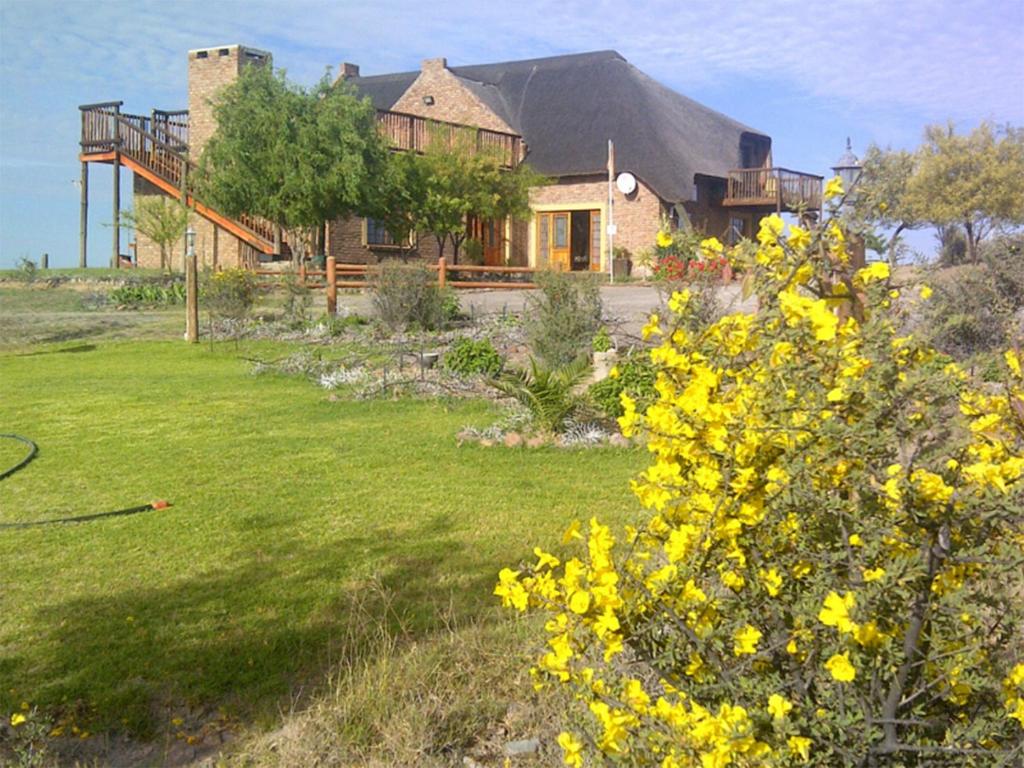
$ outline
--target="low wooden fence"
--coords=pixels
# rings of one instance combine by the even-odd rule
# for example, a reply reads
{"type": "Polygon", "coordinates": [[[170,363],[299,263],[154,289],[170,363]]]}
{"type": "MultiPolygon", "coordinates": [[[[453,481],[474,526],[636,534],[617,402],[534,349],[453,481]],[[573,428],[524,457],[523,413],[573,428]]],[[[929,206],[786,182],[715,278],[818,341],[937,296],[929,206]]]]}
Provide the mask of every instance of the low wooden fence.
{"type": "MultiPolygon", "coordinates": [[[[424,265],[436,273],[439,288],[451,287],[458,289],[532,289],[537,287],[530,277],[538,270],[528,267],[482,266],[458,264],[449,265],[446,259],[440,258],[437,263],[424,265]],[[507,280],[492,279],[500,275],[514,278],[507,280]],[[465,279],[466,276],[480,276],[476,279],[465,279]]],[[[307,287],[314,289],[325,289],[327,293],[327,306],[329,314],[335,314],[337,305],[337,289],[342,288],[366,288],[373,285],[373,278],[381,266],[377,264],[358,264],[338,263],[334,257],[328,257],[325,270],[308,269],[304,264],[299,267],[298,280],[307,287]]],[[[275,270],[257,269],[253,272],[260,277],[283,277],[285,273],[275,270]]]]}

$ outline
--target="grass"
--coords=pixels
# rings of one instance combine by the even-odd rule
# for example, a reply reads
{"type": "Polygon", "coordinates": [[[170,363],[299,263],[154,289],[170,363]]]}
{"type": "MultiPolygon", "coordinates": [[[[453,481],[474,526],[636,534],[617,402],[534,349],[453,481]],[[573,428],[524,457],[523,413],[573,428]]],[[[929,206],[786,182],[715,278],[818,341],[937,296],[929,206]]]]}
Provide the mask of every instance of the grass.
{"type": "MultiPolygon", "coordinates": [[[[595,515],[622,521],[635,508],[626,484],[645,458],[635,451],[507,450],[455,445],[454,435],[462,426],[494,418],[486,402],[334,401],[303,379],[249,375],[241,354],[273,354],[261,345],[188,347],[180,342],[100,342],[9,348],[0,353],[0,432],[22,433],[38,442],[41,454],[29,467],[0,484],[0,522],[107,511],[166,497],[174,506],[168,510],[77,525],[0,531],[0,715],[26,701],[94,729],[112,729],[146,737],[167,732],[174,717],[201,718],[213,713],[265,728],[276,724],[280,710],[323,688],[328,669],[376,670],[380,632],[414,647],[445,642],[453,622],[504,635],[490,592],[498,569],[528,557],[534,543],[552,543],[570,520],[595,515]]],[[[14,462],[22,449],[0,445],[0,460],[14,462]]]]}

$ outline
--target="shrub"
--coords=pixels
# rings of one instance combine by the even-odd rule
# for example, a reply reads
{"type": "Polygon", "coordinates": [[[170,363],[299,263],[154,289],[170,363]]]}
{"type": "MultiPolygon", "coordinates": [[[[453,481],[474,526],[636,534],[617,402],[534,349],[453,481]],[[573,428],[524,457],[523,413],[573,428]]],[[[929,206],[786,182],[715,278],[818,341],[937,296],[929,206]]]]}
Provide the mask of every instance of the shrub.
{"type": "Polygon", "coordinates": [[[547,648],[535,670],[537,685],[567,686],[582,704],[560,741],[566,764],[692,766],[1010,765],[1019,751],[1024,720],[1024,656],[1021,645],[1024,544],[1024,384],[1019,356],[1006,354],[1005,389],[982,391],[920,339],[899,334],[898,307],[890,306],[887,264],[852,269],[843,231],[833,218],[814,231],[793,227],[785,238],[780,216],[762,220],[756,256],[744,261],[759,300],[757,315],[726,315],[700,335],[687,332],[688,295],[673,295],[668,325],[653,317],[644,332],[662,341],[650,354],[657,367],[657,401],[642,414],[625,398],[623,432],[646,434],[654,463],[633,482],[646,516],[618,534],[594,518],[585,531],[575,522],[562,541],[582,543],[564,562],[538,548],[536,564],[501,571],[495,591],[506,606],[546,611],[547,648]]]}
{"type": "Polygon", "coordinates": [[[15,277],[20,281],[29,284],[34,283],[38,276],[38,269],[36,263],[26,257],[21,257],[17,262],[15,266],[15,277]]]}
{"type": "Polygon", "coordinates": [[[592,339],[600,326],[602,308],[598,284],[590,275],[574,275],[552,272],[542,272],[535,275],[539,291],[527,300],[526,326],[527,340],[533,354],[545,367],[552,369],[567,366],[589,350],[592,339]]]}
{"type": "Polygon", "coordinates": [[[588,394],[595,406],[608,418],[617,418],[623,415],[622,394],[626,393],[636,404],[637,409],[642,411],[655,400],[656,369],[647,353],[638,352],[628,355],[617,363],[608,377],[592,384],[588,390],[588,394]]]}
{"type": "Polygon", "coordinates": [[[309,322],[312,303],[312,291],[301,278],[301,274],[292,268],[284,275],[283,286],[285,290],[285,299],[283,307],[285,322],[294,327],[301,327],[309,322]]]}
{"type": "Polygon", "coordinates": [[[204,284],[201,289],[202,300],[211,316],[239,322],[246,318],[255,302],[257,289],[256,278],[249,270],[234,268],[211,273],[204,276],[204,284]]]}
{"type": "Polygon", "coordinates": [[[493,386],[507,396],[512,398],[529,411],[536,427],[543,431],[558,434],[565,428],[569,421],[581,408],[584,401],[572,391],[584,380],[590,370],[590,364],[586,357],[580,357],[568,365],[552,369],[541,367],[534,358],[530,358],[530,368],[510,371],[492,382],[493,386]]]}
{"type": "Polygon", "coordinates": [[[444,321],[444,301],[435,276],[424,264],[416,263],[385,262],[378,266],[373,293],[373,304],[381,320],[391,328],[407,328],[415,326],[425,330],[432,330],[441,327],[444,321]]]}
{"type": "Polygon", "coordinates": [[[1019,340],[1022,332],[1021,314],[1024,309],[1024,235],[1000,237],[982,247],[982,263],[935,271],[928,280],[934,294],[922,307],[923,330],[929,334],[936,347],[961,361],[972,362],[1019,340]]]}
{"type": "Polygon", "coordinates": [[[447,371],[461,375],[477,375],[496,376],[501,369],[503,362],[501,357],[488,340],[475,340],[465,337],[456,340],[444,356],[443,368],[447,371]]]}
{"type": "Polygon", "coordinates": [[[592,350],[596,353],[601,353],[611,351],[614,345],[611,337],[606,327],[602,326],[592,340],[591,345],[592,350]]]}
{"type": "Polygon", "coordinates": [[[186,293],[184,282],[172,281],[149,282],[133,281],[117,287],[110,292],[109,297],[110,301],[116,305],[129,307],[154,306],[169,306],[185,303],[186,293]]]}

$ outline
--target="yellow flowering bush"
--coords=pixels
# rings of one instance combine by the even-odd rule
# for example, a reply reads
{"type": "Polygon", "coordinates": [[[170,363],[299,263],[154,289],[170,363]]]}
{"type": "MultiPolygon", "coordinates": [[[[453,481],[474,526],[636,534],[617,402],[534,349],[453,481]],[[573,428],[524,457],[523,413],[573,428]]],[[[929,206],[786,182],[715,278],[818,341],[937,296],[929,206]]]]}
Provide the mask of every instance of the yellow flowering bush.
{"type": "Polygon", "coordinates": [[[763,219],[756,241],[730,252],[760,303],[755,315],[733,314],[695,332],[684,291],[670,301],[671,317],[653,318],[644,333],[654,341],[658,399],[642,411],[624,394],[622,431],[645,436],[653,461],[632,486],[645,511],[638,525],[614,532],[596,519],[571,525],[557,554],[537,547],[535,561],[501,572],[495,592],[508,608],[545,612],[546,646],[532,672],[537,687],[568,686],[581,706],[560,739],[565,765],[656,765],[664,768],[744,766],[985,765],[1020,748],[1024,730],[1024,669],[1021,644],[1024,585],[1024,382],[1018,356],[1009,352],[1004,385],[979,391],[957,366],[902,330],[903,320],[886,264],[856,269],[846,250],[846,232],[835,218],[815,227],[785,227],[778,215],[763,219]]]}

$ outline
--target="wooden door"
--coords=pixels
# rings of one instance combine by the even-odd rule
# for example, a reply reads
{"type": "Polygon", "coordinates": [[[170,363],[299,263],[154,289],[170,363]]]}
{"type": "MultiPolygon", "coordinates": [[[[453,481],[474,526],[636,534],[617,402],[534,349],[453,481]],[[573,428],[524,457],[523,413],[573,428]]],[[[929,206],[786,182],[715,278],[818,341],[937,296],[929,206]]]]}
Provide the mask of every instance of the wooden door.
{"type": "Polygon", "coordinates": [[[482,222],[482,236],[484,264],[490,266],[501,266],[505,264],[504,253],[503,222],[499,220],[490,219],[482,222]]]}
{"type": "Polygon", "coordinates": [[[551,213],[551,248],[550,263],[553,268],[560,271],[569,271],[570,267],[570,216],[568,212],[551,213]]]}

